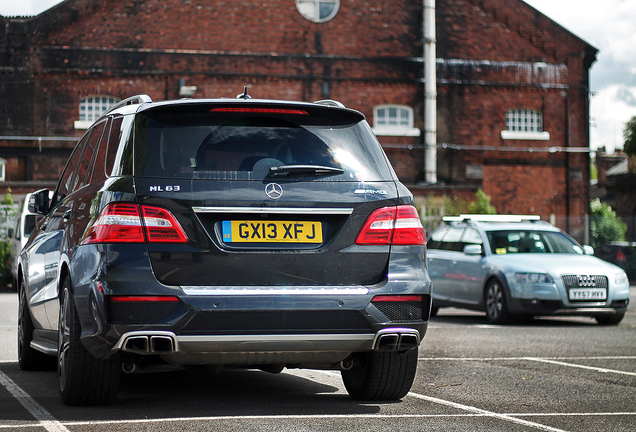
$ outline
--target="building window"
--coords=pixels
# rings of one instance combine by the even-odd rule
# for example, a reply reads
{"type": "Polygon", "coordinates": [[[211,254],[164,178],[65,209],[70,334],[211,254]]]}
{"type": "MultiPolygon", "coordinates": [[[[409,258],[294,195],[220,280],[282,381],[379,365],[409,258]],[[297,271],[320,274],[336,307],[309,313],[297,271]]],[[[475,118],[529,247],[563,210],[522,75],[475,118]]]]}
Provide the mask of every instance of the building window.
{"type": "Polygon", "coordinates": [[[94,95],[85,97],[80,100],[79,109],[79,120],[75,122],[75,129],[88,129],[93,123],[96,120],[113,105],[120,101],[120,99],[111,96],[101,95],[94,95]]]}
{"type": "Polygon", "coordinates": [[[533,109],[521,108],[506,111],[506,129],[500,133],[503,139],[515,139],[538,140],[549,140],[549,132],[543,131],[543,120],[542,113],[533,109]]]}
{"type": "Polygon", "coordinates": [[[5,176],[6,170],[6,160],[2,158],[0,158],[0,181],[4,181],[6,180],[5,176]]]}
{"type": "Polygon", "coordinates": [[[414,121],[413,111],[411,107],[400,105],[382,105],[374,107],[374,131],[377,135],[400,136],[420,136],[420,130],[413,127],[414,121]]]}
{"type": "Polygon", "coordinates": [[[339,9],[340,0],[296,0],[296,5],[298,10],[303,17],[310,21],[318,23],[329,21],[336,15],[339,9]]]}

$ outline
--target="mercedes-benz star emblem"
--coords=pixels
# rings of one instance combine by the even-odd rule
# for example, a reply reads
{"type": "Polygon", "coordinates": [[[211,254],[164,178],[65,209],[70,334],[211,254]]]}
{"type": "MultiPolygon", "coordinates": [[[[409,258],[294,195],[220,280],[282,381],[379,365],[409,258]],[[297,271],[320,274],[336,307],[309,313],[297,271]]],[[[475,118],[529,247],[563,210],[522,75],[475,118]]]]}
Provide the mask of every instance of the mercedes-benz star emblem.
{"type": "Polygon", "coordinates": [[[282,186],[276,183],[269,183],[265,188],[265,192],[268,197],[273,200],[279,199],[283,194],[283,190],[282,186]]]}

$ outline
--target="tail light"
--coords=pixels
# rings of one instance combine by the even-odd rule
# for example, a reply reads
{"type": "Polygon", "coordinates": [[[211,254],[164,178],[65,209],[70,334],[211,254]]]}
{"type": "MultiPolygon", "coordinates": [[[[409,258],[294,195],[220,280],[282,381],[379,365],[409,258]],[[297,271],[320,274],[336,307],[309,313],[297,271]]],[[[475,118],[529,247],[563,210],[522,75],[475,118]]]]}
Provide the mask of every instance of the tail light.
{"type": "Polygon", "coordinates": [[[386,207],[375,210],[367,219],[357,238],[355,243],[359,245],[426,245],[425,233],[420,220],[419,216],[415,207],[408,205],[393,207],[386,207]]]}
{"type": "Polygon", "coordinates": [[[128,203],[114,203],[105,207],[96,221],[91,227],[83,240],[81,244],[102,243],[166,243],[187,243],[187,237],[181,226],[173,215],[167,210],[162,208],[128,203]]]}

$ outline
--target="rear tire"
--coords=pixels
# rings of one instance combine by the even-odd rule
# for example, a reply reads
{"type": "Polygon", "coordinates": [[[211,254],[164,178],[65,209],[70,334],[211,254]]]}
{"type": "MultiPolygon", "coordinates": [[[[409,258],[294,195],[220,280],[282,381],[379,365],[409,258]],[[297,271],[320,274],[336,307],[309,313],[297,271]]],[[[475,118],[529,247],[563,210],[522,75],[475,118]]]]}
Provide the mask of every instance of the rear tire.
{"type": "Polygon", "coordinates": [[[354,399],[368,401],[387,401],[401,399],[409,392],[415,377],[418,359],[418,349],[413,349],[403,353],[389,352],[370,352],[359,355],[355,360],[353,368],[341,372],[344,384],[350,396],[354,399]]]}
{"type": "Polygon", "coordinates": [[[80,340],[81,330],[79,319],[68,280],[67,278],[63,284],[59,315],[58,346],[58,380],[60,397],[65,405],[100,405],[111,404],[116,400],[121,372],[121,357],[117,355],[104,360],[97,359],[89,353],[80,340]]]}

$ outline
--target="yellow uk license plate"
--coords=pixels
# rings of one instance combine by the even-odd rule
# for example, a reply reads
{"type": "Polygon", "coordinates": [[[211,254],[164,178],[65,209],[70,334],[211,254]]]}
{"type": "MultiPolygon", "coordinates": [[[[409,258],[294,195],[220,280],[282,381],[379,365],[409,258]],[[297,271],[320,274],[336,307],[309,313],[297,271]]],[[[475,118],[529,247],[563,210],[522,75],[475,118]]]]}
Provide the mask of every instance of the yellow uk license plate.
{"type": "Polygon", "coordinates": [[[322,229],[321,222],[309,221],[265,221],[243,220],[234,220],[230,221],[223,221],[222,225],[223,235],[223,241],[227,243],[243,242],[262,243],[322,243],[322,229]]]}

